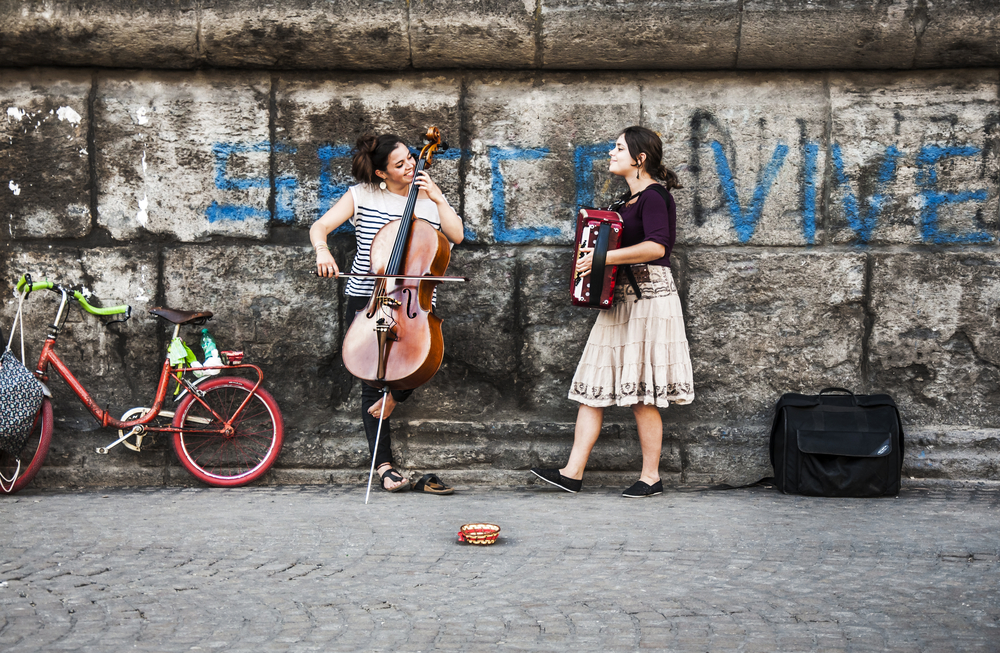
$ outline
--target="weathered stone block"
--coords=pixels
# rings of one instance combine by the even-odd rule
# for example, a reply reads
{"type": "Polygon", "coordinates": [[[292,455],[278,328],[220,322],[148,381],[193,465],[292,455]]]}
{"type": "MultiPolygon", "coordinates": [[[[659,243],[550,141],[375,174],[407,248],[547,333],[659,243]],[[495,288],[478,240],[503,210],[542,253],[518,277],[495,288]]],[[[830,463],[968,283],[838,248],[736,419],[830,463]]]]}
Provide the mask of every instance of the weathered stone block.
{"type": "Polygon", "coordinates": [[[270,83],[266,74],[178,73],[140,73],[132,75],[103,75],[99,80],[95,103],[98,185],[98,224],[108,229],[115,239],[133,238],[147,232],[169,234],[183,241],[195,241],[215,234],[259,238],[266,236],[271,215],[267,203],[271,193],[268,120],[270,83]]]}
{"type": "Polygon", "coordinates": [[[683,483],[706,484],[726,484],[736,486],[749,484],[774,474],[769,457],[769,427],[736,427],[728,425],[723,427],[708,428],[694,426],[679,432],[680,441],[676,446],[681,450],[680,458],[683,462],[682,479],[683,483]]]}
{"type": "Polygon", "coordinates": [[[900,69],[930,67],[993,66],[999,64],[997,7],[992,0],[941,2],[902,0],[663,0],[652,2],[597,0],[424,0],[415,3],[402,0],[293,0],[280,4],[234,0],[156,0],[147,2],[54,0],[42,3],[0,2],[0,59],[12,66],[53,65],[187,69],[196,67],[367,70],[446,68],[663,69],[900,69]]]}
{"type": "Polygon", "coordinates": [[[545,0],[541,4],[541,36],[543,44],[543,63],[546,68],[605,69],[676,69],[723,68],[732,66],[736,60],[740,21],[738,0],[663,0],[653,3],[632,1],[592,0],[582,3],[577,0],[545,0]]]}
{"type": "MultiPolygon", "coordinates": [[[[460,208],[462,199],[458,176],[461,159],[459,102],[460,84],[458,78],[438,76],[417,78],[323,78],[281,77],[275,86],[277,144],[275,148],[276,172],[276,218],[278,222],[310,225],[331,207],[355,182],[351,175],[351,154],[358,137],[367,134],[394,133],[419,152],[428,127],[436,125],[449,149],[438,153],[428,171],[454,207],[460,208]]],[[[349,224],[342,230],[351,231],[349,224]]]]}
{"type": "Polygon", "coordinates": [[[1000,136],[997,129],[1000,118],[997,107],[998,84],[995,71],[954,71],[913,74],[868,73],[830,76],[832,132],[828,222],[833,243],[907,244],[926,243],[979,243],[996,241],[997,227],[1000,136]]]}
{"type": "Polygon", "coordinates": [[[415,68],[532,68],[536,58],[536,2],[527,0],[424,0],[409,4],[409,37],[412,61],[415,68]]]}
{"type": "Polygon", "coordinates": [[[77,442],[81,449],[81,456],[73,461],[51,460],[47,457],[44,465],[31,483],[30,487],[67,488],[132,487],[174,485],[179,486],[194,486],[199,482],[179,466],[171,470],[173,475],[169,475],[161,456],[157,456],[158,467],[142,466],[142,461],[148,460],[145,449],[139,453],[119,448],[113,450],[106,458],[93,455],[94,447],[107,445],[107,440],[102,440],[93,435],[66,434],[64,438],[53,437],[53,445],[49,457],[56,453],[56,439],[86,438],[86,442],[77,442]]]}
{"type": "Polygon", "coordinates": [[[445,343],[445,361],[435,377],[421,388],[406,404],[400,415],[418,415],[425,418],[453,419],[474,418],[504,410],[506,406],[516,405],[518,388],[517,376],[520,341],[516,306],[517,290],[517,257],[513,248],[472,248],[460,245],[453,250],[448,274],[467,277],[468,283],[449,282],[438,285],[435,313],[443,319],[442,331],[445,343]]]}
{"type": "MultiPolygon", "coordinates": [[[[275,468],[286,469],[363,469],[367,470],[371,462],[359,410],[350,414],[333,417],[314,429],[306,431],[300,429],[290,433],[286,432],[286,438],[281,454],[275,464],[275,468]]],[[[394,431],[393,444],[397,440],[394,431]]]]}
{"type": "Polygon", "coordinates": [[[749,0],[744,0],[741,30],[738,68],[857,69],[910,68],[917,48],[915,25],[921,18],[912,0],[749,0]]]}
{"type": "Polygon", "coordinates": [[[873,316],[870,348],[875,384],[893,394],[906,424],[948,424],[995,428],[1000,426],[1000,417],[996,409],[1000,400],[1000,342],[997,338],[997,327],[1000,320],[1000,256],[994,252],[948,252],[919,256],[911,254],[873,254],[871,301],[873,316]]]}
{"type": "Polygon", "coordinates": [[[905,454],[903,470],[904,477],[922,478],[1000,480],[1000,431],[993,429],[974,429],[912,427],[906,429],[905,454]]]}
{"type": "MultiPolygon", "coordinates": [[[[94,306],[132,305],[133,313],[130,321],[106,327],[102,325],[116,318],[103,318],[86,313],[71,297],[67,310],[67,318],[56,345],[57,353],[100,406],[109,409],[116,418],[132,407],[151,405],[165,352],[161,347],[157,325],[146,309],[154,305],[157,288],[157,256],[155,252],[124,248],[58,249],[26,247],[16,249],[0,259],[0,278],[4,288],[11,289],[23,273],[30,273],[34,282],[48,280],[81,291],[94,306]]],[[[60,294],[45,290],[32,293],[25,304],[25,342],[29,366],[33,371],[47,332],[55,317],[60,294]]],[[[56,423],[60,430],[85,431],[100,427],[51,366],[49,372],[56,423]]],[[[7,289],[0,314],[5,333],[16,313],[17,301],[7,289]]],[[[94,449],[73,444],[65,446],[78,456],[94,449]]],[[[99,436],[107,438],[104,445],[113,440],[113,431],[105,430],[99,436]]]]}
{"type": "Polygon", "coordinates": [[[699,250],[689,252],[687,335],[690,343],[699,418],[721,421],[733,426],[765,422],[779,397],[786,392],[814,393],[828,386],[860,388],[864,330],[865,254],[833,253],[715,252],[699,250]]]}
{"type": "Polygon", "coordinates": [[[526,386],[523,390],[525,404],[532,409],[557,418],[570,419],[574,417],[578,405],[567,398],[572,378],[597,314],[597,310],[571,306],[569,287],[572,262],[572,250],[568,248],[537,248],[521,253],[521,319],[524,338],[521,355],[522,378],[526,379],[526,386]]]}
{"type": "Polygon", "coordinates": [[[196,0],[145,0],[140,3],[122,0],[93,2],[48,0],[44,2],[3,2],[0,6],[0,61],[12,66],[32,65],[173,68],[190,68],[198,61],[198,5],[203,4],[196,0]]]}
{"type": "Polygon", "coordinates": [[[410,60],[408,36],[408,2],[404,0],[291,0],[276,4],[264,1],[231,1],[208,3],[201,9],[201,47],[205,61],[214,67],[239,67],[344,70],[396,69],[408,67],[410,60]]]}
{"type": "Polygon", "coordinates": [[[919,39],[919,45],[914,58],[914,68],[950,68],[996,66],[1000,61],[1000,6],[993,0],[965,0],[958,3],[927,3],[925,7],[919,3],[914,7],[914,27],[919,39]]]}
{"type": "Polygon", "coordinates": [[[623,128],[638,121],[640,102],[638,86],[608,76],[520,75],[502,78],[489,76],[469,84],[467,106],[470,114],[471,158],[465,181],[465,214],[467,227],[475,233],[475,243],[569,243],[574,233],[576,212],[580,205],[601,205],[626,190],[623,182],[613,181],[607,170],[609,148],[623,128]]]}
{"type": "Polygon", "coordinates": [[[482,424],[473,424],[462,422],[419,421],[404,423],[398,433],[393,435],[394,445],[399,444],[399,460],[408,467],[436,470],[475,467],[490,465],[498,454],[496,444],[492,443],[486,436],[482,424]]]}
{"type": "Polygon", "coordinates": [[[447,341],[455,343],[449,358],[501,384],[513,377],[516,372],[518,316],[516,312],[518,289],[517,252],[515,248],[474,249],[459,246],[453,250],[449,274],[467,277],[467,283],[443,283],[438,286],[436,312],[444,318],[444,330],[447,341]]]}
{"type": "Polygon", "coordinates": [[[735,76],[697,73],[693,74],[649,77],[643,84],[643,124],[659,132],[664,142],[664,162],[678,173],[684,189],[673,192],[678,205],[678,240],[687,244],[722,244],[799,245],[823,241],[819,214],[824,166],[820,151],[823,147],[826,118],[826,94],[822,77],[811,75],[759,74],[735,76]]]}
{"type": "Polygon", "coordinates": [[[0,123],[0,139],[4,145],[0,152],[0,212],[6,225],[0,229],[0,240],[46,237],[82,237],[91,230],[90,192],[90,172],[87,136],[90,120],[86,102],[92,84],[89,75],[76,72],[44,70],[0,70],[0,104],[6,112],[0,123]]]}
{"type": "Polygon", "coordinates": [[[31,487],[67,487],[196,485],[200,483],[180,465],[174,453],[171,434],[160,434],[144,438],[141,452],[133,451],[120,444],[104,455],[95,454],[95,448],[104,447],[120,437],[117,429],[105,429],[82,432],[58,422],[60,415],[56,412],[56,426],[45,463],[32,483],[31,487]]]}
{"type": "MultiPolygon", "coordinates": [[[[247,362],[261,366],[265,373],[264,387],[276,398],[285,418],[286,430],[308,429],[328,418],[328,406],[335,381],[330,372],[341,338],[338,316],[338,297],[327,280],[316,277],[302,263],[310,258],[309,247],[265,246],[242,246],[171,247],[164,252],[163,284],[165,304],[177,310],[211,310],[215,317],[206,325],[221,350],[232,349],[245,350],[247,362]]],[[[202,354],[199,346],[200,330],[182,328],[182,336],[200,358],[202,354]]]]}

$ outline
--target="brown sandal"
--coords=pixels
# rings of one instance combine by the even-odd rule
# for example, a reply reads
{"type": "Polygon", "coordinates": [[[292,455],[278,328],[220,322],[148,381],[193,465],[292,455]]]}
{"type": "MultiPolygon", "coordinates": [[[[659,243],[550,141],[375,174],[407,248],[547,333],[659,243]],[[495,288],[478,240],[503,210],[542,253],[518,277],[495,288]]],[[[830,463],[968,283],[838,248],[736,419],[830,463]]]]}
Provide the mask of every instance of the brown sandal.
{"type": "Polygon", "coordinates": [[[445,485],[435,474],[426,474],[413,485],[413,491],[442,495],[448,495],[453,493],[454,489],[445,485]]]}

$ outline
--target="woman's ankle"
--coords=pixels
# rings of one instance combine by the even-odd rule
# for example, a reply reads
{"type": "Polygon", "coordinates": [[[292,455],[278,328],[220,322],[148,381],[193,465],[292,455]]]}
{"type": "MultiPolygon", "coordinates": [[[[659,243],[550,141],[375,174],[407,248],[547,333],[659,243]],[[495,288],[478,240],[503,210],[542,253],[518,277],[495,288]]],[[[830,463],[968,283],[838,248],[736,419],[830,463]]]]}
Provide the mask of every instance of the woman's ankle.
{"type": "Polygon", "coordinates": [[[561,475],[567,478],[574,480],[582,480],[583,473],[581,469],[578,473],[573,474],[569,473],[567,468],[563,468],[558,470],[561,475]]]}

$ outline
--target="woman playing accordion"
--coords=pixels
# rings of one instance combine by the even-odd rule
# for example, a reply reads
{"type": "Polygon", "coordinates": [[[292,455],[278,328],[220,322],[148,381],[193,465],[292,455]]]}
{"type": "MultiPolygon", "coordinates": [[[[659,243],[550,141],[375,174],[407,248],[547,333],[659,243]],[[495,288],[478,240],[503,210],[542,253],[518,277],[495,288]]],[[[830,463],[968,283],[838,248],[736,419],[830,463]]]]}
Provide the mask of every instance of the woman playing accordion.
{"type": "MultiPolygon", "coordinates": [[[[613,307],[599,313],[573,378],[569,398],[579,402],[573,445],[567,464],[559,469],[532,468],[531,472],[551,484],[574,494],[581,489],[584,470],[603,423],[605,406],[631,406],[637,424],[643,462],[639,480],[623,492],[624,497],[646,497],[662,493],[659,466],[663,434],[660,408],[693,402],[693,376],[679,298],[669,265],[676,232],[676,208],[669,189],[681,188],[675,173],[663,166],[661,138],[649,129],[635,126],[624,129],[610,153],[610,172],[627,180],[629,190],[619,211],[622,221],[621,248],[607,250],[603,264],[619,266],[613,307]]],[[[575,268],[577,275],[589,275],[594,264],[594,248],[583,247],[575,268]]]]}

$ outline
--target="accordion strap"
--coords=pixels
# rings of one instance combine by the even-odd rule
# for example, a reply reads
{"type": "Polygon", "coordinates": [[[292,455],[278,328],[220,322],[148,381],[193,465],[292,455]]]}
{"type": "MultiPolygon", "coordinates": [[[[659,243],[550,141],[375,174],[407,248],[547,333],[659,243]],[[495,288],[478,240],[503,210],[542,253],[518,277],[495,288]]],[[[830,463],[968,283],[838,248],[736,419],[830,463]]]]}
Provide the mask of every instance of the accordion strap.
{"type": "Polygon", "coordinates": [[[590,275],[592,285],[589,303],[592,306],[599,306],[604,290],[604,276],[605,272],[607,251],[609,247],[610,232],[611,228],[610,223],[603,222],[599,228],[598,235],[593,254],[592,269],[590,275]]]}
{"type": "Polygon", "coordinates": [[[631,264],[626,264],[625,269],[626,275],[629,282],[636,294],[636,302],[642,298],[642,293],[639,285],[633,272],[631,264]]]}

